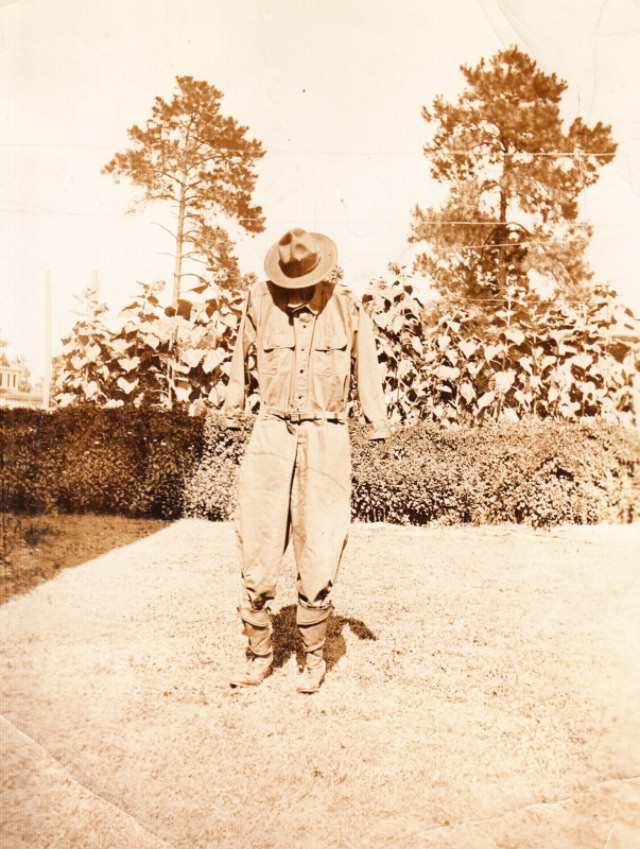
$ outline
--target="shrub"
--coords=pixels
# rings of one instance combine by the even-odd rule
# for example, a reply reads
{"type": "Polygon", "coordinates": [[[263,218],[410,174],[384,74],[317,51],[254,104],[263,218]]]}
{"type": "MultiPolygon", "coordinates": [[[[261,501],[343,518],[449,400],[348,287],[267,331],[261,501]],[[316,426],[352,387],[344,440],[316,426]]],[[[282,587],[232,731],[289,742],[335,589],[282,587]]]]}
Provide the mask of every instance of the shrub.
{"type": "Polygon", "coordinates": [[[0,475],[3,509],[34,513],[54,510],[72,513],[94,512],[135,517],[174,518],[181,515],[183,486],[202,450],[202,420],[190,417],[182,411],[149,411],[131,407],[107,410],[87,404],[50,413],[28,410],[0,411],[0,447],[3,459],[0,475]]]}
{"type": "Polygon", "coordinates": [[[219,521],[229,520],[233,515],[236,505],[236,489],[238,468],[254,421],[250,418],[245,419],[240,430],[226,430],[223,416],[211,415],[205,420],[204,431],[204,447],[199,461],[194,467],[193,472],[185,487],[183,504],[185,515],[219,521]]]}
{"type": "Polygon", "coordinates": [[[384,369],[384,392],[392,421],[411,425],[420,420],[437,422],[443,425],[474,425],[501,420],[517,423],[530,417],[579,421],[590,418],[628,425],[637,424],[638,393],[640,389],[640,348],[632,315],[610,292],[603,291],[583,306],[544,301],[522,293],[491,309],[442,299],[424,307],[409,281],[397,278],[391,285],[382,280],[370,286],[362,299],[375,324],[379,342],[379,357],[384,369]]]}
{"type": "Polygon", "coordinates": [[[495,423],[479,428],[444,430],[432,424],[402,429],[383,446],[366,444],[361,431],[354,435],[354,483],[352,505],[353,517],[368,521],[384,521],[419,524],[435,521],[449,524],[463,522],[481,523],[524,522],[540,527],[561,523],[632,522],[640,516],[640,435],[637,431],[601,422],[561,423],[530,420],[523,424],[495,423]]]}
{"type": "MultiPolygon", "coordinates": [[[[636,431],[603,422],[571,423],[529,421],[521,424],[496,423],[480,428],[442,430],[439,426],[423,424],[400,429],[385,443],[369,443],[363,425],[351,424],[353,468],[352,518],[362,521],[381,521],[407,524],[524,522],[538,527],[561,523],[632,522],[640,516],[640,436],[636,431]]],[[[184,503],[185,514],[217,520],[230,519],[234,510],[238,463],[252,423],[247,418],[241,431],[225,431],[219,417],[207,422],[204,452],[185,488],[184,503]]]]}
{"type": "Polygon", "coordinates": [[[168,409],[174,404],[205,401],[213,408],[219,408],[222,404],[244,298],[244,292],[222,289],[214,283],[204,288],[205,300],[199,304],[179,300],[179,310],[162,311],[158,297],[165,283],[159,282],[140,285],[142,290],[120,313],[120,329],[115,333],[103,322],[107,307],[99,302],[95,291],[87,288],[78,300],[82,308],[78,313],[79,318],[69,335],[63,339],[63,351],[57,362],[54,399],[58,406],[83,405],[88,401],[102,406],[117,407],[130,405],[168,409]]]}
{"type": "MultiPolygon", "coordinates": [[[[640,432],[595,419],[578,422],[541,421],[532,418],[518,424],[493,422],[482,427],[445,429],[426,423],[400,429],[385,443],[370,443],[360,423],[351,423],[353,468],[352,518],[408,524],[524,522],[539,527],[561,523],[632,522],[640,516],[640,432]]],[[[68,408],[51,414],[27,410],[0,411],[1,487],[3,509],[24,512],[93,512],[136,517],[198,516],[216,521],[230,519],[234,512],[237,471],[254,420],[247,416],[240,431],[227,431],[219,414],[197,419],[179,411],[148,411],[126,408],[107,410],[89,406],[68,408]]]]}

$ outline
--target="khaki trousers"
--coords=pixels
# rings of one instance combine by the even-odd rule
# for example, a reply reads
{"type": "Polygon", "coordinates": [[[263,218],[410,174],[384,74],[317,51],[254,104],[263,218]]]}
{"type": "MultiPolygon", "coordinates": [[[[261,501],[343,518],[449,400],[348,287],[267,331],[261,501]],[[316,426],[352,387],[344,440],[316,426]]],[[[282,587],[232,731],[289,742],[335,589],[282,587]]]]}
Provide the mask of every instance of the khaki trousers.
{"type": "Polygon", "coordinates": [[[277,580],[283,556],[291,537],[293,544],[297,570],[298,605],[308,608],[327,608],[331,606],[331,591],[336,579],[350,524],[351,458],[348,429],[345,423],[322,420],[293,423],[270,417],[258,417],[240,468],[239,487],[238,534],[241,551],[243,583],[246,597],[244,604],[253,610],[263,610],[275,597],[277,580]]]}

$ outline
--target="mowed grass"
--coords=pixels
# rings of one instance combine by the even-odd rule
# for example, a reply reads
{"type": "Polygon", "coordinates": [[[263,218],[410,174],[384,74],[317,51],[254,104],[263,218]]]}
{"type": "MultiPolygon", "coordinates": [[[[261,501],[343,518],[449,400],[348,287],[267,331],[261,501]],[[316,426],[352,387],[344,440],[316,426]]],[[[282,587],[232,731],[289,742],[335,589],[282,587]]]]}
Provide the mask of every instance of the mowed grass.
{"type": "Polygon", "coordinates": [[[611,528],[562,528],[550,533],[523,528],[410,528],[355,524],[337,586],[327,649],[329,668],[325,685],[315,697],[294,692],[301,650],[294,625],[295,567],[289,553],[285,559],[275,613],[276,669],[259,689],[237,692],[227,682],[243,655],[244,643],[235,607],[241,597],[233,526],[184,519],[154,535],[63,574],[0,608],[3,637],[3,713],[11,724],[2,753],[9,772],[2,799],[4,847],[132,847],[296,849],[417,846],[438,849],[631,849],[640,830],[640,715],[638,526],[611,528]]]}

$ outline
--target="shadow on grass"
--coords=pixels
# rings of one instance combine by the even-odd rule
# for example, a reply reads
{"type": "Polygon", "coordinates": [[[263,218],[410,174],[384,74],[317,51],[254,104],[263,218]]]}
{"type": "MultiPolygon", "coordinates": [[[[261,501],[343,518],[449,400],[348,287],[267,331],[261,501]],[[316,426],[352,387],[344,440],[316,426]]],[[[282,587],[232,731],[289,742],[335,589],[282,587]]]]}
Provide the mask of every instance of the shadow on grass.
{"type": "MultiPolygon", "coordinates": [[[[282,608],[273,618],[274,669],[283,667],[290,657],[295,655],[300,670],[304,666],[305,655],[303,646],[296,623],[296,605],[289,605],[282,608]]],[[[328,669],[333,668],[346,653],[346,644],[343,634],[345,624],[360,640],[377,640],[376,636],[362,621],[348,617],[338,616],[332,613],[329,617],[325,650],[325,655],[328,669]]]]}
{"type": "Polygon", "coordinates": [[[170,524],[168,520],[124,518],[126,517],[88,514],[44,514],[36,515],[0,512],[0,605],[16,594],[28,591],[38,585],[52,579],[63,569],[79,565],[117,548],[124,546],[155,533],[170,524]]]}

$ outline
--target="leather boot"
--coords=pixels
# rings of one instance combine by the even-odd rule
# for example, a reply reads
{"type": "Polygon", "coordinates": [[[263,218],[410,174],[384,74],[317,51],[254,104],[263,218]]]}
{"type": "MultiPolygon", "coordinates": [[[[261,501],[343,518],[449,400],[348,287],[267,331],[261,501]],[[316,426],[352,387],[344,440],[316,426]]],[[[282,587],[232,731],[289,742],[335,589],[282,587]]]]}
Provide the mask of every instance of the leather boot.
{"type": "Polygon", "coordinates": [[[273,660],[272,635],[272,627],[271,616],[267,610],[255,610],[240,606],[239,611],[244,627],[244,632],[248,639],[247,661],[244,668],[230,680],[230,686],[237,687],[257,686],[270,674],[273,660]]]}
{"type": "Polygon", "coordinates": [[[306,654],[306,661],[305,666],[296,688],[298,692],[310,694],[318,692],[325,676],[326,670],[326,662],[324,658],[324,648],[328,622],[328,618],[331,612],[331,607],[317,609],[305,608],[299,605],[297,609],[297,623],[303,642],[306,654]]]}

